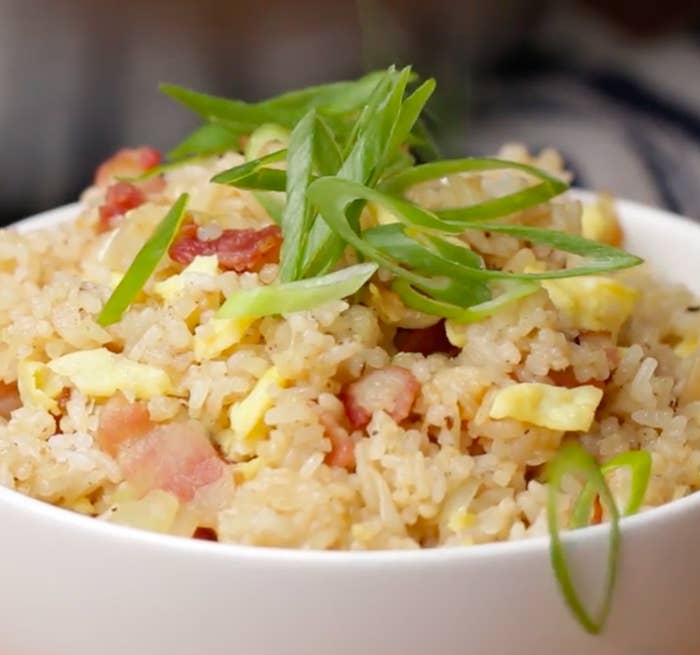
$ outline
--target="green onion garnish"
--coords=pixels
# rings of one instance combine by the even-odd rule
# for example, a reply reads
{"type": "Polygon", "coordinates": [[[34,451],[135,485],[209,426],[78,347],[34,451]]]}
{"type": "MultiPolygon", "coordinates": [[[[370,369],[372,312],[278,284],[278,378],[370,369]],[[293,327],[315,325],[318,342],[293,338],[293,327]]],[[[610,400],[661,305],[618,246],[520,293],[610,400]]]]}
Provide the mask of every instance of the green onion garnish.
{"type": "MultiPolygon", "coordinates": [[[[629,496],[623,515],[628,516],[636,513],[642,505],[651,475],[652,460],[650,454],[644,450],[621,453],[602,465],[600,469],[603,475],[618,468],[628,468],[631,475],[629,496]]],[[[573,507],[570,527],[574,529],[583,527],[589,524],[592,508],[597,495],[595,487],[589,481],[582,491],[573,507]]]]}
{"type": "Polygon", "coordinates": [[[579,444],[568,444],[561,449],[548,464],[548,479],[549,485],[547,513],[550,536],[550,558],[559,587],[567,604],[576,618],[590,634],[599,634],[604,627],[610,611],[616,575],[620,543],[619,512],[603,475],[592,456],[579,444]],[[557,499],[562,480],[567,474],[581,474],[599,497],[610,518],[608,555],[606,580],[603,601],[599,611],[591,614],[584,608],[573,582],[560,532],[557,499]]]}
{"type": "Polygon", "coordinates": [[[293,282],[272,284],[235,292],[231,294],[217,312],[216,318],[234,318],[257,317],[308,310],[325,303],[347,297],[358,291],[371,277],[377,269],[376,265],[369,263],[351,266],[323,276],[293,282]]]}
{"type": "MultiPolygon", "coordinates": [[[[270,142],[278,144],[285,149],[289,142],[290,134],[289,130],[277,124],[264,124],[251,134],[246,145],[244,153],[248,161],[259,159],[270,142]]],[[[274,221],[280,225],[284,209],[284,202],[279,198],[280,194],[268,191],[252,190],[251,193],[274,221]]],[[[279,153],[275,153],[275,157],[281,156],[279,153]]]]}
{"type": "Polygon", "coordinates": [[[240,141],[240,134],[225,127],[214,123],[206,123],[195,130],[176,146],[167,153],[168,160],[180,160],[187,157],[195,156],[199,157],[223,153],[237,147],[240,141]]]}
{"type": "Polygon", "coordinates": [[[469,172],[482,172],[490,170],[519,170],[541,181],[538,184],[523,190],[466,207],[442,210],[434,212],[448,223],[463,225],[467,222],[499,218],[524,210],[542,203],[566,191],[568,187],[566,183],[531,166],[492,158],[467,158],[463,159],[437,161],[407,169],[385,180],[380,186],[382,190],[394,194],[401,194],[409,188],[417,184],[455,174],[469,172]]]}
{"type": "Polygon", "coordinates": [[[175,203],[137,254],[121,280],[105,304],[97,319],[98,323],[103,326],[107,326],[119,321],[127,308],[143,288],[145,284],[153,273],[170,246],[183,221],[185,207],[189,199],[188,194],[182,194],[175,203]]]}

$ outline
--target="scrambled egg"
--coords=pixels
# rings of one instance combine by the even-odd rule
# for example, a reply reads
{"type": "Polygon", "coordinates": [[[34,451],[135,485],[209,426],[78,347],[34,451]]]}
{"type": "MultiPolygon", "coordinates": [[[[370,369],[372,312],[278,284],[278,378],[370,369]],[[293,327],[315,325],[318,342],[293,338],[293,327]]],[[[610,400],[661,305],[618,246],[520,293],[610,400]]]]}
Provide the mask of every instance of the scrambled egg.
{"type": "Polygon", "coordinates": [[[174,525],[180,505],[178,499],[173,495],[161,490],[153,490],[141,499],[117,502],[105,516],[106,520],[113,523],[164,533],[169,533],[174,525]]]}
{"type": "Polygon", "coordinates": [[[374,222],[378,225],[386,225],[399,222],[395,215],[383,206],[376,203],[368,203],[367,207],[368,211],[374,222]]]}
{"type": "Polygon", "coordinates": [[[468,324],[461,323],[448,318],[444,323],[445,331],[448,341],[455,347],[462,348],[466,345],[466,329],[468,328],[468,324]]]}
{"type": "Polygon", "coordinates": [[[215,276],[218,272],[218,259],[216,255],[209,256],[196,256],[192,261],[181,273],[172,276],[154,285],[154,290],[165,302],[170,303],[185,289],[188,283],[192,278],[192,274],[206,275],[215,276]]]}
{"type": "Polygon", "coordinates": [[[110,397],[118,391],[132,392],[137,398],[146,399],[166,394],[172,391],[171,381],[166,373],[160,368],[132,361],[123,355],[113,353],[105,348],[99,348],[91,350],[78,351],[60,357],[48,363],[48,368],[56,374],[68,379],[81,393],[91,397],[110,397]]]}
{"type": "Polygon", "coordinates": [[[674,351],[678,356],[683,358],[688,357],[694,353],[697,349],[699,344],[697,335],[687,335],[674,347],[674,351]]]}
{"type": "Polygon", "coordinates": [[[17,386],[23,404],[27,406],[34,406],[42,408],[50,412],[58,411],[58,404],[55,399],[62,392],[63,384],[45,363],[31,360],[19,361],[17,386]]]}
{"type": "Polygon", "coordinates": [[[448,528],[454,532],[458,533],[467,528],[471,527],[476,523],[477,517],[474,513],[468,511],[466,507],[462,507],[453,513],[448,522],[448,528]]]}
{"type": "Polygon", "coordinates": [[[603,390],[591,385],[585,385],[569,389],[541,383],[520,383],[503,388],[496,395],[489,413],[490,418],[497,419],[510,418],[554,430],[569,431],[587,431],[594,420],[595,412],[603,397],[603,390]]]}
{"type": "Polygon", "coordinates": [[[596,204],[587,204],[584,206],[581,218],[582,236],[585,238],[610,245],[619,246],[622,241],[622,231],[614,212],[613,203],[612,199],[608,196],[602,195],[596,204]]]}
{"type": "Polygon", "coordinates": [[[193,348],[195,359],[199,362],[217,357],[227,350],[241,341],[248,329],[256,319],[250,318],[235,318],[231,319],[214,319],[208,323],[197,327],[193,340],[193,348]]]}
{"type": "Polygon", "coordinates": [[[222,433],[219,440],[222,449],[225,455],[230,458],[233,454],[252,454],[252,447],[256,440],[264,437],[265,429],[263,422],[264,413],[271,407],[273,400],[271,393],[275,386],[283,386],[285,381],[279,374],[277,368],[273,366],[259,379],[250,393],[241,401],[231,406],[229,412],[230,430],[222,433]]]}
{"type": "Polygon", "coordinates": [[[612,278],[601,276],[583,276],[579,277],[542,281],[541,285],[548,293],[551,301],[555,307],[568,317],[574,327],[594,331],[606,331],[616,334],[632,313],[639,294],[636,290],[629,287],[612,278]]]}

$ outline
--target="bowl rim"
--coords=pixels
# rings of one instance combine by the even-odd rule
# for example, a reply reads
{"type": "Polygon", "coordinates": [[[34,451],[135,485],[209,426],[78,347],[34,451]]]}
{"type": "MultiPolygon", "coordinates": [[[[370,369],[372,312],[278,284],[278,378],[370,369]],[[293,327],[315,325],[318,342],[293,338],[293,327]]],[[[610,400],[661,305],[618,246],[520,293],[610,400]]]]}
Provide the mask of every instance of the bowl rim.
{"type": "MultiPolygon", "coordinates": [[[[17,512],[25,512],[54,526],[75,529],[79,537],[122,542],[125,547],[144,547],[189,557],[212,558],[230,561],[234,559],[276,565],[300,564],[317,567],[336,566],[340,561],[345,565],[367,567],[411,567],[417,564],[444,565],[475,560],[485,560],[507,556],[520,557],[530,554],[544,555],[548,552],[550,539],[548,535],[505,541],[471,545],[401,550],[319,550],[256,546],[241,544],[225,544],[152,532],[109,523],[27,496],[16,490],[0,485],[0,509],[4,505],[17,512]]],[[[700,490],[680,498],[620,520],[622,536],[647,528],[653,529],[665,521],[695,508],[700,512],[700,490]]],[[[700,241],[700,225],[687,217],[615,196],[615,202],[622,215],[643,217],[651,221],[671,222],[677,230],[692,234],[689,238],[700,241]]],[[[25,232],[65,223],[76,217],[82,207],[81,203],[72,203],[31,216],[7,227],[25,232]]],[[[608,523],[563,533],[564,543],[580,545],[601,541],[608,534],[608,523]]],[[[598,194],[590,191],[574,189],[568,193],[579,200],[590,201],[598,194]]]]}

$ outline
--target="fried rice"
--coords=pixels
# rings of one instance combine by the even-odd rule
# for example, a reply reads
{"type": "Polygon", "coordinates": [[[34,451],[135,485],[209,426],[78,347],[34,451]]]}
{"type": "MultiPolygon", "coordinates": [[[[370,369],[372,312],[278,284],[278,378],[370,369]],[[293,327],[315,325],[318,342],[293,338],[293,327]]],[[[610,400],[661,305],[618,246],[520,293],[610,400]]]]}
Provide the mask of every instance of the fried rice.
{"type": "MultiPolygon", "coordinates": [[[[96,184],[84,192],[80,214],[68,224],[23,233],[11,228],[0,233],[0,378],[0,483],[25,495],[103,520],[187,537],[202,536],[229,543],[296,548],[361,550],[461,546],[547,534],[545,467],[566,440],[579,440],[600,463],[629,450],[644,449],[652,455],[652,472],[642,510],[672,501],[700,488],[700,366],[696,348],[700,314],[690,291],[662,279],[648,265],[608,275],[634,298],[621,325],[607,330],[582,327],[546,286],[479,323],[456,326],[408,309],[389,292],[383,270],[362,293],[309,310],[227,325],[227,335],[217,328],[214,311],[234,290],[273,283],[279,267],[274,260],[262,262],[255,270],[190,270],[167,256],[119,322],[105,328],[95,318],[133,258],[179,193],[190,193],[188,212],[202,242],[218,238],[224,230],[259,230],[273,223],[252,192],[210,183],[212,175],[243,161],[232,153],[186,163],[163,173],[140,205],[125,211],[117,226],[104,225],[109,184],[96,184]],[[526,382],[570,390],[588,386],[603,392],[588,430],[567,430],[523,418],[533,407],[495,418],[493,408],[499,391],[526,382]],[[52,364],[72,353],[100,354],[94,370],[69,372],[52,364]],[[113,362],[143,365],[114,374],[113,392],[90,392],[85,375],[108,387],[113,362]],[[134,382],[143,372],[166,374],[164,385],[134,382]],[[148,435],[142,447],[122,448],[130,432],[148,435]]],[[[523,182],[516,174],[455,176],[411,189],[409,199],[430,209],[480,201],[517,190],[523,182]]],[[[566,194],[509,219],[581,235],[584,211],[593,212],[620,236],[612,202],[602,197],[593,208],[566,194]]],[[[492,266],[520,272],[540,261],[562,264],[562,254],[505,235],[474,232],[464,238],[492,266]]],[[[500,155],[567,177],[560,158],[552,150],[533,157],[521,146],[510,145],[500,155]]],[[[562,488],[561,512],[568,512],[582,489],[573,477],[562,488]]],[[[628,493],[629,476],[622,470],[608,478],[612,492],[621,499],[628,493]]]]}

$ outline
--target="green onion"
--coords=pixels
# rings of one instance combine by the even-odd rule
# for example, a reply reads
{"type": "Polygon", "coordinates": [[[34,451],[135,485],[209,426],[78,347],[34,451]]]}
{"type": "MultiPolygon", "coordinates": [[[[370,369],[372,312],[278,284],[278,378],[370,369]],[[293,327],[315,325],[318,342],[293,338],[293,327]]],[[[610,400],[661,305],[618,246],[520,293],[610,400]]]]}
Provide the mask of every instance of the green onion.
{"type": "Polygon", "coordinates": [[[144,286],[169,248],[183,221],[185,208],[189,198],[187,194],[182,194],[177,200],[150,237],[139,251],[120,282],[107,301],[97,319],[98,323],[103,326],[107,326],[119,321],[125,311],[144,286]]]}
{"type": "Polygon", "coordinates": [[[568,184],[534,167],[504,160],[480,158],[466,158],[464,159],[446,160],[428,163],[405,170],[385,180],[380,186],[381,190],[393,194],[401,194],[409,188],[417,184],[454,174],[468,172],[481,172],[489,170],[519,170],[541,181],[539,184],[517,192],[465,207],[436,211],[435,213],[447,223],[464,227],[466,223],[503,217],[540,204],[568,190],[568,184]]]}
{"type": "Polygon", "coordinates": [[[288,152],[283,149],[240,165],[218,174],[212,178],[212,182],[234,186],[246,189],[254,189],[272,191],[285,191],[286,185],[286,174],[284,170],[269,168],[268,164],[285,161],[288,152]]]}
{"type": "MultiPolygon", "coordinates": [[[[650,455],[647,451],[641,450],[622,453],[612,458],[600,468],[603,475],[619,468],[628,468],[631,474],[630,489],[629,497],[623,515],[628,516],[636,513],[642,505],[651,475],[652,460],[650,455]]],[[[574,529],[583,527],[589,524],[592,507],[597,494],[594,486],[589,482],[582,491],[574,505],[570,527],[574,529]]]]}
{"type": "Polygon", "coordinates": [[[550,536],[550,558],[559,587],[566,602],[575,617],[590,634],[599,634],[603,629],[610,611],[616,575],[620,544],[619,514],[613,497],[601,472],[592,456],[580,444],[570,444],[563,447],[549,463],[548,468],[549,487],[547,513],[550,536]],[[590,613],[584,608],[573,582],[560,532],[557,505],[557,498],[562,480],[566,475],[580,473],[598,495],[610,518],[608,557],[605,591],[602,604],[598,612],[590,613]]]}
{"type": "Polygon", "coordinates": [[[431,298],[413,288],[409,282],[403,279],[397,279],[392,283],[392,288],[399,296],[406,306],[427,314],[439,316],[453,320],[459,323],[474,323],[485,319],[515,302],[536,292],[540,288],[536,284],[524,282],[505,283],[503,292],[486,301],[466,307],[453,304],[431,298]]]}
{"type": "MultiPolygon", "coordinates": [[[[250,136],[245,148],[244,154],[247,160],[254,160],[259,157],[270,143],[277,143],[284,148],[289,144],[290,131],[280,125],[269,123],[257,128],[250,136]]],[[[257,190],[252,190],[252,194],[262,207],[275,222],[280,224],[282,220],[282,214],[284,210],[284,202],[277,193],[257,190]]]]}
{"type": "MultiPolygon", "coordinates": [[[[444,259],[459,262],[461,274],[475,281],[498,280],[516,280],[523,281],[576,276],[634,266],[642,261],[638,258],[616,248],[557,231],[525,226],[479,223],[476,228],[510,234],[519,238],[587,257],[589,261],[583,265],[575,268],[529,274],[512,273],[487,269],[475,266],[468,259],[474,255],[466,248],[461,249],[461,259],[457,255],[459,247],[438,236],[440,232],[458,232],[462,229],[447,225],[434,214],[406,201],[386,194],[357,183],[337,177],[323,177],[311,183],[308,193],[311,202],[318,207],[321,215],[328,225],[342,240],[351,245],[365,257],[377,263],[417,287],[434,295],[447,287],[445,282],[418,276],[399,265],[394,255],[377,247],[353,229],[347,217],[347,209],[359,200],[371,202],[383,207],[401,223],[416,228],[444,259]]],[[[417,261],[414,254],[414,264],[431,268],[425,259],[417,261]]]]}
{"type": "Polygon", "coordinates": [[[314,141],[314,162],[316,171],[320,175],[333,175],[338,172],[343,162],[343,155],[340,147],[329,124],[321,115],[316,114],[316,129],[314,141]]]}
{"type": "Polygon", "coordinates": [[[281,221],[283,239],[280,260],[279,278],[283,282],[289,282],[298,279],[306,242],[314,214],[307,200],[307,190],[312,178],[314,166],[314,144],[317,127],[315,110],[311,110],[297,125],[292,132],[288,149],[288,163],[286,187],[287,198],[281,221]]]}
{"type": "Polygon", "coordinates": [[[322,304],[347,297],[355,293],[367,282],[377,269],[377,265],[367,263],[351,266],[323,276],[293,282],[273,284],[235,292],[231,294],[217,312],[216,318],[251,318],[313,309],[322,304]]]}
{"type": "Polygon", "coordinates": [[[217,124],[209,123],[201,126],[196,129],[176,146],[167,153],[168,160],[180,160],[187,157],[194,156],[198,157],[223,153],[238,147],[241,134],[217,124]]]}
{"type": "MultiPolygon", "coordinates": [[[[381,78],[355,126],[354,131],[349,140],[350,149],[338,173],[338,177],[365,183],[378,179],[389,158],[394,154],[391,150],[392,138],[396,125],[400,118],[403,97],[407,84],[411,77],[410,67],[398,72],[391,67],[381,78]]],[[[344,246],[343,239],[322,220],[315,220],[309,236],[303,266],[303,275],[308,277],[330,270],[342,253],[344,246]]],[[[358,219],[362,206],[356,205],[353,211],[354,220],[358,219]]]]}
{"type": "Polygon", "coordinates": [[[367,103],[381,73],[371,73],[356,81],[332,83],[290,92],[269,100],[257,103],[247,103],[195,92],[185,88],[167,84],[161,85],[161,91],[200,115],[204,120],[226,126],[243,134],[249,134],[258,127],[266,123],[277,123],[291,129],[312,108],[320,109],[330,116],[338,117],[358,111],[367,103]]]}
{"type": "Polygon", "coordinates": [[[284,127],[280,125],[272,123],[267,123],[259,127],[251,134],[245,147],[244,153],[245,157],[248,161],[257,159],[261,156],[266,146],[270,143],[279,143],[282,148],[286,148],[289,142],[290,136],[290,131],[284,127]]]}

